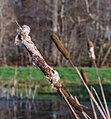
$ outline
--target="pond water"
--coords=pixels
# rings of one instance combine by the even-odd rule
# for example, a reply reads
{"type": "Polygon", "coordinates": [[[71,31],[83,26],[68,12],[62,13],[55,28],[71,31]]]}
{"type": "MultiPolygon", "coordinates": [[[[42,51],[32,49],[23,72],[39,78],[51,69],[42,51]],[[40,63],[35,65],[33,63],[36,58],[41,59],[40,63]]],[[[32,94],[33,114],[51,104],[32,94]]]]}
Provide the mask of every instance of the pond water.
{"type": "Polygon", "coordinates": [[[72,114],[71,116],[69,109],[68,111],[67,106],[63,101],[58,100],[54,101],[53,99],[53,101],[49,99],[38,99],[34,100],[26,99],[18,100],[20,99],[11,99],[7,100],[5,99],[1,99],[0,102],[0,119],[70,119],[72,118],[72,114]]]}
{"type": "MultiPolygon", "coordinates": [[[[73,119],[73,117],[65,102],[61,99],[54,100],[48,99],[38,99],[34,100],[28,99],[11,99],[5,100],[7,99],[1,99],[0,102],[0,119],[73,119]]],[[[84,102],[83,104],[88,106],[88,110],[87,108],[85,109],[86,111],[92,118],[93,119],[92,111],[89,103],[88,102],[84,102]]],[[[81,114],[80,116],[82,116],[79,118],[84,119],[81,114]]],[[[100,116],[99,119],[102,119],[100,116]]]]}

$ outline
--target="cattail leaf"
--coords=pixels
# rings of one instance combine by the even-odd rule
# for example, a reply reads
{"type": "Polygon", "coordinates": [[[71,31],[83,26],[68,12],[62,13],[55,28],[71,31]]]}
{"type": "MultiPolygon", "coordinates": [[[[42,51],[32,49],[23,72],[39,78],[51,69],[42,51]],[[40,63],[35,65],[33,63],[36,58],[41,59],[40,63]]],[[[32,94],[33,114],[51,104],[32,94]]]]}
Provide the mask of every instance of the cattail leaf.
{"type": "Polygon", "coordinates": [[[59,38],[56,34],[52,34],[51,37],[52,41],[54,42],[58,49],[63,55],[68,61],[70,58],[70,54],[63,45],[59,39],[59,38]]]}

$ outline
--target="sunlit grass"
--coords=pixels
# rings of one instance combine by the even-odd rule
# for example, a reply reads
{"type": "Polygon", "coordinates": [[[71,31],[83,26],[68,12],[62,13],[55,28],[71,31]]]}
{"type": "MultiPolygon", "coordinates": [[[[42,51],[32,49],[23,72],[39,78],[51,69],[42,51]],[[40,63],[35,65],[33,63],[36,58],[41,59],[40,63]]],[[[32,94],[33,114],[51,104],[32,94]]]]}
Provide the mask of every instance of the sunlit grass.
{"type": "MultiPolygon", "coordinates": [[[[25,79],[40,80],[45,79],[45,77],[43,73],[41,72],[39,68],[37,69],[34,67],[17,67],[17,71],[16,74],[17,72],[16,79],[19,80],[27,80],[25,79]]],[[[73,69],[74,68],[68,67],[54,67],[54,69],[58,71],[60,75],[61,80],[64,82],[69,82],[80,83],[80,80],[77,75],[73,69]]],[[[12,80],[10,79],[14,78],[15,74],[15,67],[0,67],[0,80],[12,80]]],[[[109,82],[107,83],[111,82],[111,68],[99,68],[99,73],[102,80],[102,81],[109,82]]],[[[80,69],[84,69],[86,73],[89,80],[89,82],[95,82],[97,81],[97,77],[95,71],[95,69],[93,68],[78,68],[80,69]]]]}
{"type": "MultiPolygon", "coordinates": [[[[34,67],[18,67],[17,70],[17,74],[15,78],[18,80],[18,88],[20,92],[25,92],[27,86],[33,89],[34,90],[36,85],[38,86],[37,91],[38,92],[37,95],[41,95],[43,94],[47,96],[51,94],[57,95],[56,91],[50,86],[48,82],[45,78],[44,74],[38,69],[37,69],[34,67]]],[[[61,79],[64,83],[64,85],[71,93],[72,94],[77,96],[79,100],[84,101],[89,100],[89,97],[85,88],[81,82],[77,75],[73,69],[74,68],[68,67],[54,67],[54,69],[58,71],[60,75],[61,79]]],[[[107,100],[110,101],[111,101],[110,94],[111,96],[110,88],[111,90],[111,84],[110,86],[111,80],[111,68],[100,68],[99,71],[100,76],[102,80],[104,91],[106,95],[107,100]]],[[[12,79],[14,78],[15,74],[15,67],[0,67],[0,79],[4,84],[5,87],[7,87],[7,86],[12,79]]],[[[89,80],[89,86],[92,85],[97,89],[98,93],[100,93],[100,91],[96,74],[94,68],[83,68],[86,72],[87,76],[89,80]]],[[[81,69],[80,67],[79,69],[81,69]]]]}

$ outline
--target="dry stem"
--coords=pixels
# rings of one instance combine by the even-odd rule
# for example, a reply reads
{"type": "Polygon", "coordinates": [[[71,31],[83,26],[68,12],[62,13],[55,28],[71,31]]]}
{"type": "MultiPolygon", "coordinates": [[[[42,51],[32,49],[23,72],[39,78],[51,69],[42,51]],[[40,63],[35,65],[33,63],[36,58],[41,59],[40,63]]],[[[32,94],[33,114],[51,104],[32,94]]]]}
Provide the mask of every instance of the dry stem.
{"type": "Polygon", "coordinates": [[[99,83],[102,95],[104,103],[105,103],[105,107],[107,114],[107,118],[110,119],[110,115],[109,111],[106,100],[103,88],[99,74],[97,66],[95,60],[93,60],[94,65],[96,70],[96,74],[98,78],[99,83]]]}
{"type": "Polygon", "coordinates": [[[69,60],[70,64],[71,64],[78,75],[82,82],[86,88],[90,96],[97,107],[104,119],[107,119],[100,107],[97,102],[92,93],[83,79],[77,67],[75,66],[74,65],[71,60],[69,60]]]}

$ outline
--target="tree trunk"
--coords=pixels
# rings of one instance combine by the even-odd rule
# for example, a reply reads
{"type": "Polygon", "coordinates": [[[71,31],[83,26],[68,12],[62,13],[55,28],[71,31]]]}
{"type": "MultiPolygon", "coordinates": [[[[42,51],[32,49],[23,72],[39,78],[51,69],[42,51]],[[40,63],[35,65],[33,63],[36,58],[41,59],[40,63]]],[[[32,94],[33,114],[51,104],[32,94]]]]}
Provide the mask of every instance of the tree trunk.
{"type": "MultiPolygon", "coordinates": [[[[58,0],[53,0],[53,7],[52,20],[52,31],[53,33],[57,33],[58,31],[58,0]]],[[[58,56],[58,51],[54,44],[51,42],[51,61],[52,61],[54,65],[60,65],[59,58],[58,60],[59,54],[58,56]]]]}
{"type": "Polygon", "coordinates": [[[105,55],[101,64],[102,67],[105,63],[109,54],[110,54],[111,50],[111,46],[110,46],[107,51],[105,55]]]}

